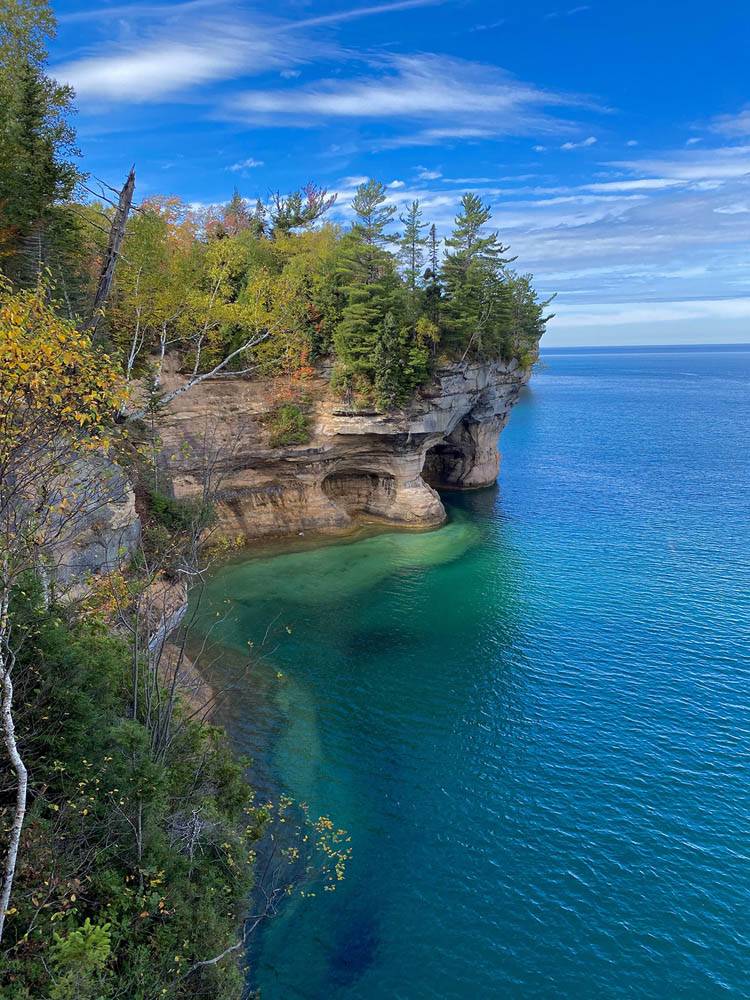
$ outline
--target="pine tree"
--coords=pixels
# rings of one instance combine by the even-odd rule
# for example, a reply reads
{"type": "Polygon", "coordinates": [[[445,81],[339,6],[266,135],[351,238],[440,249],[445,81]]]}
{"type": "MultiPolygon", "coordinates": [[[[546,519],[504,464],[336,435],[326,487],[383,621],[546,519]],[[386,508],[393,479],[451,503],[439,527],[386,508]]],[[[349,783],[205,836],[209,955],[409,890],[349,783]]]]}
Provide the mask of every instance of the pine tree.
{"type": "Polygon", "coordinates": [[[337,358],[337,380],[350,385],[353,377],[361,376],[372,383],[375,376],[375,351],[385,318],[389,311],[400,315],[403,310],[403,295],[393,256],[386,248],[398,238],[387,231],[395,212],[395,206],[386,205],[386,189],[380,182],[370,180],[358,187],[352,205],[356,218],[351,230],[341,239],[340,266],[342,290],[346,301],[341,322],[333,335],[337,358]]]}
{"type": "Polygon", "coordinates": [[[403,290],[395,270],[393,258],[382,251],[377,251],[381,256],[378,279],[370,282],[357,281],[349,271],[349,280],[343,289],[346,301],[341,321],[335,331],[333,339],[337,362],[337,382],[350,385],[353,378],[360,376],[373,383],[377,366],[375,358],[379,338],[386,315],[391,314],[399,318],[403,313],[403,290]]]}
{"type": "Polygon", "coordinates": [[[439,246],[437,238],[436,225],[433,223],[430,228],[428,240],[430,268],[436,279],[439,274],[440,268],[439,246]]]}
{"type": "Polygon", "coordinates": [[[251,228],[252,218],[245,201],[235,186],[231,200],[224,207],[222,213],[222,221],[225,234],[230,237],[251,228]]]}
{"type": "Polygon", "coordinates": [[[402,343],[398,324],[394,315],[389,311],[383,319],[376,344],[374,356],[374,383],[377,394],[378,405],[386,410],[401,402],[403,391],[402,381],[403,373],[402,343]]]}
{"type": "Polygon", "coordinates": [[[54,19],[47,3],[40,0],[32,4],[9,3],[0,6],[0,262],[5,272],[16,280],[34,282],[43,267],[60,264],[56,257],[51,222],[62,211],[58,204],[71,196],[78,174],[70,159],[76,152],[73,132],[67,121],[73,95],[71,88],[59,85],[44,73],[45,41],[54,31],[54,19]]]}
{"type": "Polygon", "coordinates": [[[249,228],[254,238],[259,239],[263,238],[266,234],[266,227],[267,213],[266,208],[261,199],[259,197],[256,201],[252,216],[249,224],[249,228]]]}
{"type": "Polygon", "coordinates": [[[404,268],[404,275],[409,289],[414,299],[422,271],[428,239],[422,235],[422,231],[427,228],[427,223],[422,222],[422,213],[419,201],[415,199],[408,208],[406,214],[399,217],[404,228],[400,243],[400,259],[404,268]]]}
{"type": "Polygon", "coordinates": [[[390,256],[386,252],[388,247],[398,240],[398,235],[387,232],[388,226],[392,223],[396,208],[386,203],[386,189],[382,183],[371,179],[358,187],[352,202],[352,208],[356,217],[351,232],[350,246],[357,249],[351,260],[356,281],[366,284],[371,284],[379,280],[384,270],[384,260],[390,256]]]}
{"type": "MultiPolygon", "coordinates": [[[[426,314],[432,324],[437,327],[440,320],[440,310],[443,290],[440,281],[440,254],[436,228],[434,222],[430,228],[427,241],[429,265],[424,274],[425,289],[424,294],[424,306],[426,314]]],[[[433,341],[433,351],[436,347],[436,341],[433,341]]]]}
{"type": "Polygon", "coordinates": [[[325,188],[309,183],[304,187],[284,196],[277,192],[271,197],[270,216],[271,224],[270,228],[271,236],[286,235],[297,229],[306,229],[314,225],[335,203],[337,194],[329,195],[325,188]]]}
{"type": "Polygon", "coordinates": [[[514,259],[503,257],[509,248],[500,242],[496,232],[483,236],[482,232],[491,219],[491,210],[477,195],[468,193],[462,197],[461,212],[457,215],[453,232],[446,242],[448,249],[442,271],[446,297],[445,315],[450,347],[467,351],[471,346],[480,353],[501,341],[510,321],[510,306],[508,296],[502,287],[504,267],[514,259]]]}

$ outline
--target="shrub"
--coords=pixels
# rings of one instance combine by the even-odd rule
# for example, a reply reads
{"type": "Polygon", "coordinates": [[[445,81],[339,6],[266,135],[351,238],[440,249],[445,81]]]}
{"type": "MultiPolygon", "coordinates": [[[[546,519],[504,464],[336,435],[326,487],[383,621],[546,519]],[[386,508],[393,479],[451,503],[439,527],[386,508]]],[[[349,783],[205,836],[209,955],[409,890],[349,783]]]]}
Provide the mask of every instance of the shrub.
{"type": "MultiPolygon", "coordinates": [[[[105,1000],[123,997],[145,1000],[166,992],[174,1000],[200,995],[222,1000],[235,1000],[242,992],[242,972],[231,958],[180,980],[191,964],[220,953],[238,939],[253,878],[252,849],[259,823],[242,764],[233,758],[220,729],[185,718],[171,748],[162,756],[154,756],[146,717],[133,719],[129,694],[131,650],[96,621],[70,622],[64,609],[43,610],[36,587],[28,586],[15,599],[14,628],[25,636],[17,664],[18,726],[33,787],[4,945],[8,948],[0,976],[2,1000],[60,999],[105,1000]]],[[[0,810],[0,839],[7,819],[0,810]]]]}
{"type": "Polygon", "coordinates": [[[276,407],[268,417],[269,439],[270,447],[280,447],[288,445],[308,443],[311,437],[309,416],[296,404],[290,402],[276,407]]]}

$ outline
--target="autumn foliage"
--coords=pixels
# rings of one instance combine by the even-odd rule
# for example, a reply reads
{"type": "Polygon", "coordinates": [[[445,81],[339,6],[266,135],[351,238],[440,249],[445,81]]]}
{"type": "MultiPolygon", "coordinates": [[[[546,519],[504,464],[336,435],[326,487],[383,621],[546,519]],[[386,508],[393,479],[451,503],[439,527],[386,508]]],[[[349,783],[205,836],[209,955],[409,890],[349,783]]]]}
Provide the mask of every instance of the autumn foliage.
{"type": "Polygon", "coordinates": [[[32,289],[14,292],[6,285],[0,287],[0,463],[9,462],[17,450],[32,447],[36,449],[52,436],[64,435],[86,448],[107,446],[108,441],[106,429],[113,415],[124,401],[123,383],[118,366],[105,354],[94,350],[90,338],[58,315],[48,300],[44,282],[32,289]]]}

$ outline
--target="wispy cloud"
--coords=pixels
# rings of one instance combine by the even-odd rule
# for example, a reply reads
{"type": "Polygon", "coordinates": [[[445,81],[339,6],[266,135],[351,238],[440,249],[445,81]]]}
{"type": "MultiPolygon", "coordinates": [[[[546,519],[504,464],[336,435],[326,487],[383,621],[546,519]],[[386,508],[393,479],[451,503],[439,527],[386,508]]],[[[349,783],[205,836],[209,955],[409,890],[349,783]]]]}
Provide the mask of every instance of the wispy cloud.
{"type": "Polygon", "coordinates": [[[261,167],[264,165],[263,161],[251,157],[237,162],[226,168],[232,172],[245,172],[245,171],[261,167]]]}
{"type": "Polygon", "coordinates": [[[706,299],[647,302],[643,303],[615,302],[588,306],[582,305],[566,308],[556,308],[555,327],[579,327],[643,324],[694,320],[739,319],[750,319],[750,298],[736,298],[706,299]]]}
{"type": "Polygon", "coordinates": [[[391,13],[410,9],[436,5],[447,1],[445,0],[398,0],[396,2],[367,6],[356,7],[330,14],[313,17],[301,20],[290,25],[290,27],[297,28],[313,27],[344,22],[361,18],[391,13]]]}
{"type": "Polygon", "coordinates": [[[651,178],[631,179],[595,182],[584,185],[585,190],[604,193],[650,191],[659,191],[679,186],[684,182],[674,178],[651,178]]]}
{"type": "Polygon", "coordinates": [[[564,10],[548,12],[545,16],[545,20],[550,20],[572,16],[589,11],[591,9],[590,5],[580,5],[564,10]]]}
{"type": "Polygon", "coordinates": [[[567,151],[575,150],[589,147],[597,143],[597,138],[593,136],[590,136],[578,142],[569,141],[562,144],[560,148],[567,151]]]}
{"type": "Polygon", "coordinates": [[[294,20],[262,16],[256,11],[228,0],[191,0],[176,4],[137,4],[98,8],[68,15],[68,21],[95,20],[127,26],[120,41],[108,41],[104,55],[98,45],[94,53],[64,62],[52,68],[56,78],[72,84],[83,103],[146,103],[187,96],[210,83],[256,75],[277,68],[286,79],[300,74],[294,65],[335,53],[334,46],[324,44],[313,34],[315,29],[364,18],[390,14],[409,9],[437,5],[447,0],[412,0],[352,7],[330,14],[294,20]]]}
{"type": "Polygon", "coordinates": [[[750,174],[750,144],[739,146],[727,146],[711,149],[689,149],[667,157],[647,158],[612,162],[610,166],[635,172],[644,173],[688,181],[708,181],[740,178],[750,174]]]}
{"type": "Polygon", "coordinates": [[[387,145],[429,144],[452,138],[478,139],[501,134],[522,134],[534,129],[560,130],[571,127],[548,113],[548,109],[585,104],[581,98],[551,92],[518,80],[496,67],[444,56],[420,54],[416,55],[395,55],[378,61],[369,75],[347,80],[329,78],[303,87],[249,91],[232,101],[232,107],[237,114],[255,123],[275,126],[287,124],[306,125],[333,120],[394,121],[417,123],[421,128],[389,139],[387,145]]]}
{"type": "Polygon", "coordinates": [[[750,136],[750,104],[748,104],[736,114],[727,114],[716,116],[710,123],[711,130],[722,135],[729,137],[743,137],[750,136]]]}
{"type": "Polygon", "coordinates": [[[742,215],[750,213],[750,201],[743,201],[724,205],[715,208],[713,212],[723,215],[742,215]]]}
{"type": "Polygon", "coordinates": [[[171,15],[159,16],[154,22],[146,18],[135,33],[122,42],[107,47],[113,51],[84,57],[53,67],[53,73],[60,80],[71,83],[84,103],[138,103],[162,101],[182,95],[213,82],[236,76],[263,72],[273,68],[286,68],[290,64],[304,59],[304,51],[299,39],[291,39],[281,47],[277,41],[278,25],[271,21],[256,19],[252,24],[239,20],[225,11],[183,19],[182,5],[178,5],[171,15]]]}

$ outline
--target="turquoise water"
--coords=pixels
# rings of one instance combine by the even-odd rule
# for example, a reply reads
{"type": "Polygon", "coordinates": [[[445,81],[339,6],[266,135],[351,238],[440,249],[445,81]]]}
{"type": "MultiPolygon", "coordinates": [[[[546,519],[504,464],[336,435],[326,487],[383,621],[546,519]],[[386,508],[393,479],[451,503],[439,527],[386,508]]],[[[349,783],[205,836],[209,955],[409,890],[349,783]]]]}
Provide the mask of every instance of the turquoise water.
{"type": "Polygon", "coordinates": [[[267,1000],[403,1000],[495,998],[750,998],[750,349],[550,352],[504,435],[500,488],[447,497],[451,522],[434,534],[391,534],[229,566],[212,581],[207,609],[223,612],[215,633],[227,647],[242,651],[250,640],[262,655],[225,707],[225,720],[236,743],[255,757],[257,781],[310,802],[313,811],[329,813],[353,835],[354,857],[340,891],[293,904],[256,941],[251,976],[267,1000]]]}

